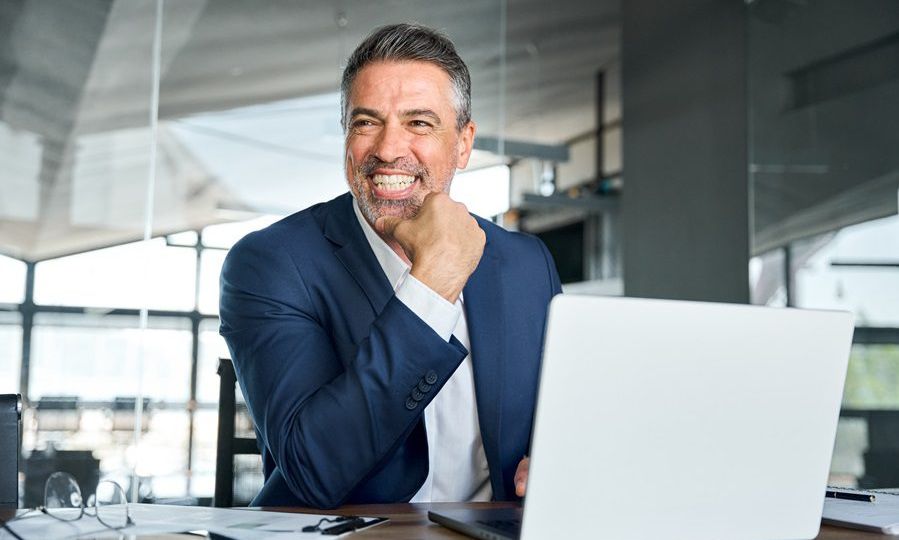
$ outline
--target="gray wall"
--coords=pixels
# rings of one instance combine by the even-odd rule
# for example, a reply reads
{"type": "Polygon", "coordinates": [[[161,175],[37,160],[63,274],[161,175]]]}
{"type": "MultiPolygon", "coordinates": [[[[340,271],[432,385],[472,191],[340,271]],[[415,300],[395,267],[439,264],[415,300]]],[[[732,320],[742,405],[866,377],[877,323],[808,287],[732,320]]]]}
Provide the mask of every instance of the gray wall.
{"type": "Polygon", "coordinates": [[[739,0],[628,0],[623,2],[622,80],[623,112],[623,246],[625,295],[632,296],[748,303],[749,199],[747,176],[746,5],[739,0]]]}

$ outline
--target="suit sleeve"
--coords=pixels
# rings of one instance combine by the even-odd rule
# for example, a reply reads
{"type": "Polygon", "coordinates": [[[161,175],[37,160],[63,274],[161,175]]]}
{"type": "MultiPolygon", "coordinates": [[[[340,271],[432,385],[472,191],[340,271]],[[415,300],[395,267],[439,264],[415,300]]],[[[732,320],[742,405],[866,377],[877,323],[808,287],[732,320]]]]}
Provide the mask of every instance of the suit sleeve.
{"type": "Polygon", "coordinates": [[[547,277],[550,288],[550,299],[554,296],[562,292],[560,280],[556,266],[552,257],[544,243],[540,239],[535,238],[542,252],[547,271],[547,277]]]}
{"type": "Polygon", "coordinates": [[[232,353],[256,428],[294,495],[307,505],[322,508],[338,507],[354,488],[386,460],[411,432],[425,407],[468,353],[456,339],[444,340],[394,296],[373,323],[368,338],[360,343],[354,358],[344,366],[335,351],[330,337],[317,317],[299,269],[282,249],[243,240],[232,249],[224,263],[221,279],[221,331],[232,353]],[[410,391],[433,370],[438,379],[421,403],[411,404],[410,391]]]}

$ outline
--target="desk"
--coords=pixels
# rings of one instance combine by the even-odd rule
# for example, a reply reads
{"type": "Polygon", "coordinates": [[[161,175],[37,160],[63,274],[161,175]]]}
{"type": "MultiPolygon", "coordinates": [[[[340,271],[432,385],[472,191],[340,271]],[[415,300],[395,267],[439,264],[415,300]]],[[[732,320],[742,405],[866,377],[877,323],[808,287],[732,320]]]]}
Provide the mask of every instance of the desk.
{"type": "MultiPolygon", "coordinates": [[[[273,511],[325,514],[377,516],[389,517],[389,522],[358,533],[350,538],[374,540],[380,539],[397,540],[442,539],[464,539],[469,537],[451,531],[428,520],[427,511],[431,509],[509,507],[512,503],[437,503],[435,504],[399,504],[346,506],[332,512],[300,508],[264,508],[273,511]]],[[[899,539],[896,537],[849,529],[829,526],[823,526],[817,540],[866,540],[899,539]]]]}

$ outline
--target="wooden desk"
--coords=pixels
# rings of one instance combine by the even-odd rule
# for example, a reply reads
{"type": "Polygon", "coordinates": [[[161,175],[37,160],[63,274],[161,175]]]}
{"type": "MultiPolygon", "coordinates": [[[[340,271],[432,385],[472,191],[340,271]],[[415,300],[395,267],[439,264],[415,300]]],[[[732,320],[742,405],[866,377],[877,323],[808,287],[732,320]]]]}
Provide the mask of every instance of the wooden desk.
{"type": "MultiPolygon", "coordinates": [[[[434,504],[402,504],[345,506],[334,512],[300,508],[263,508],[266,510],[288,512],[345,515],[379,516],[388,517],[391,521],[360,532],[350,537],[371,540],[381,539],[398,540],[439,539],[463,539],[468,537],[454,532],[429,521],[427,515],[428,509],[473,508],[510,507],[512,503],[436,503],[434,504]]],[[[895,537],[850,529],[828,526],[823,526],[817,540],[868,540],[895,539],[899,537],[895,537]]]]}

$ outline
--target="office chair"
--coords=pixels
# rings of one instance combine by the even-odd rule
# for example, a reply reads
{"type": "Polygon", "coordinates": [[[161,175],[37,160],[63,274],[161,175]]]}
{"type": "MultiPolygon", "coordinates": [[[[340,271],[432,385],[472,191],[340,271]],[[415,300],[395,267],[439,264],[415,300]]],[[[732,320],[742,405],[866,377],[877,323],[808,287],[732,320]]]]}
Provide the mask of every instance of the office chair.
{"type": "Polygon", "coordinates": [[[233,507],[234,491],[234,459],[236,455],[251,455],[260,453],[254,438],[245,438],[235,437],[236,391],[235,392],[236,376],[231,359],[220,358],[217,372],[220,377],[220,386],[218,410],[218,433],[216,457],[215,488],[213,506],[218,507],[233,507]]]}
{"type": "Polygon", "coordinates": [[[14,509],[18,507],[19,440],[22,403],[20,394],[0,394],[0,509],[14,509]]]}

